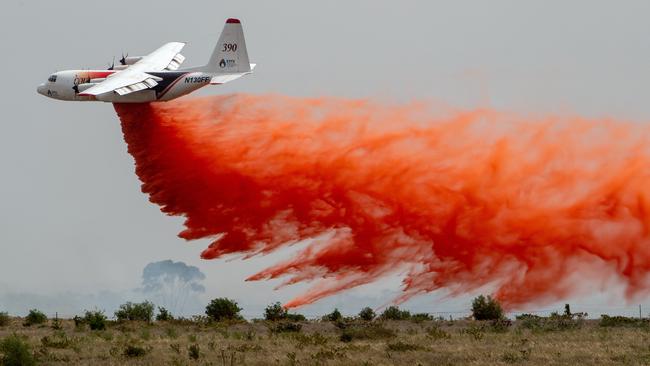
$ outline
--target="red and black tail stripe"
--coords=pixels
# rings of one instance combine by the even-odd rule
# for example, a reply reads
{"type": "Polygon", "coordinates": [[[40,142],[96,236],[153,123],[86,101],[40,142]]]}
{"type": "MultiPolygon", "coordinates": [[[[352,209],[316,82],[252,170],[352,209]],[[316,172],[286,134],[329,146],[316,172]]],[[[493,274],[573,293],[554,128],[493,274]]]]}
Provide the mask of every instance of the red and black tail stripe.
{"type": "Polygon", "coordinates": [[[157,99],[160,99],[175,85],[187,75],[191,73],[185,72],[147,72],[150,74],[163,79],[164,80],[159,81],[157,85],[152,89],[155,90],[157,99]]]}

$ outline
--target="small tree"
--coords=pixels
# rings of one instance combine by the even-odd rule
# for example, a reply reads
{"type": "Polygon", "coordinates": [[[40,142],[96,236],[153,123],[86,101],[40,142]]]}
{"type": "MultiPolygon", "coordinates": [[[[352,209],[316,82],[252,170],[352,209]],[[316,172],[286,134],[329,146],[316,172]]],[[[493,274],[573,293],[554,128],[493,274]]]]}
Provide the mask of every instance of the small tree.
{"type": "Polygon", "coordinates": [[[36,364],[32,353],[27,342],[17,335],[13,334],[0,341],[0,353],[3,357],[0,357],[0,365],[9,366],[31,366],[36,364]]]}
{"type": "Polygon", "coordinates": [[[265,319],[271,321],[275,321],[282,320],[287,318],[288,312],[281,304],[279,301],[275,303],[270,305],[266,307],[265,312],[265,319]]]}
{"type": "Polygon", "coordinates": [[[158,307],[158,313],[156,317],[156,321],[169,321],[174,320],[174,318],[171,314],[166,308],[162,307],[158,307]]]}
{"type": "Polygon", "coordinates": [[[28,326],[45,323],[47,320],[47,316],[42,312],[36,309],[31,309],[29,313],[25,319],[24,326],[28,326]]]}
{"type": "Polygon", "coordinates": [[[0,312],[0,327],[6,326],[9,325],[10,321],[10,318],[7,312],[0,312]]]}
{"type": "Polygon", "coordinates": [[[373,309],[369,307],[365,307],[360,311],[358,315],[360,319],[367,321],[371,321],[374,319],[376,315],[373,309]]]}
{"type": "Polygon", "coordinates": [[[411,316],[410,312],[406,310],[400,310],[399,307],[395,306],[390,306],[383,311],[380,317],[385,320],[406,320],[410,318],[411,316]]]}
{"type": "Polygon", "coordinates": [[[238,314],[242,309],[238,307],[238,303],[230,299],[224,298],[218,298],[214,299],[207,305],[205,313],[211,319],[215,321],[230,320],[239,319],[242,317],[238,314]]]}
{"type": "MultiPolygon", "coordinates": [[[[106,330],[106,321],[107,319],[103,311],[96,310],[94,311],[86,311],[83,320],[83,322],[88,324],[91,330],[106,330]]],[[[76,319],[74,323],[77,323],[76,319]]]]}
{"type": "Polygon", "coordinates": [[[503,311],[498,301],[490,296],[486,296],[480,295],[472,301],[472,311],[473,317],[477,320],[498,320],[503,318],[503,311]]]}
{"type": "Polygon", "coordinates": [[[323,317],[323,320],[328,321],[336,322],[342,320],[342,315],[338,309],[339,308],[335,308],[332,313],[328,314],[323,317]]]}
{"type": "Polygon", "coordinates": [[[154,308],[154,304],[148,301],[140,303],[136,303],[128,302],[120,306],[119,310],[115,312],[116,318],[121,321],[127,320],[132,321],[140,321],[151,322],[153,318],[154,308]]]}

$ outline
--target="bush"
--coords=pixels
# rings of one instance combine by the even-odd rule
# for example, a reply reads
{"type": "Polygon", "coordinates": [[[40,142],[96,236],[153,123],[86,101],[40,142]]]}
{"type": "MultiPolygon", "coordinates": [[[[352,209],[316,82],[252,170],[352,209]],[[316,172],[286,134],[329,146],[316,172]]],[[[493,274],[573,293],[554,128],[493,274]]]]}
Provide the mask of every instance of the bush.
{"type": "Polygon", "coordinates": [[[384,310],[385,311],[381,314],[380,318],[386,320],[406,320],[410,318],[411,316],[410,312],[405,310],[401,310],[396,306],[391,306],[384,310]]]}
{"type": "Polygon", "coordinates": [[[0,341],[0,353],[4,355],[0,359],[0,365],[7,366],[31,366],[36,364],[28,344],[20,337],[14,334],[0,341]]]}
{"type": "Polygon", "coordinates": [[[51,328],[55,330],[61,330],[62,328],[61,322],[58,317],[58,313],[57,313],[53,321],[52,320],[51,328]]]}
{"type": "Polygon", "coordinates": [[[158,307],[158,313],[156,317],[156,321],[169,321],[174,320],[174,318],[171,314],[166,308],[162,307],[158,307]]]}
{"type": "Polygon", "coordinates": [[[300,332],[302,328],[302,324],[296,323],[287,322],[285,323],[280,323],[272,330],[277,333],[296,332],[300,332]]]}
{"type": "Polygon", "coordinates": [[[300,314],[290,314],[286,308],[282,306],[281,302],[277,302],[266,307],[265,312],[265,319],[269,321],[274,321],[287,320],[296,322],[301,321],[305,321],[306,319],[304,315],[300,314]]]}
{"type": "MultiPolygon", "coordinates": [[[[86,311],[83,319],[83,323],[88,324],[91,330],[106,330],[106,322],[107,318],[102,311],[94,310],[96,311],[86,311]]],[[[75,316],[75,322],[77,325],[77,320],[75,316]]]]}
{"type": "Polygon", "coordinates": [[[10,322],[10,318],[7,312],[0,312],[0,327],[9,325],[10,322]]]}
{"type": "Polygon", "coordinates": [[[123,355],[126,357],[130,358],[141,357],[145,355],[146,355],[147,351],[145,348],[139,346],[133,345],[128,345],[124,350],[123,355]]]}
{"type": "Polygon", "coordinates": [[[128,302],[120,306],[119,310],[115,312],[115,315],[118,320],[123,321],[127,320],[130,321],[140,321],[151,322],[153,318],[154,308],[154,304],[148,301],[140,303],[136,303],[128,302]]]}
{"type": "Polygon", "coordinates": [[[414,344],[407,343],[400,341],[398,341],[394,343],[388,343],[387,346],[387,351],[401,352],[410,351],[414,351],[422,349],[422,347],[418,345],[414,344]]]}
{"type": "Polygon", "coordinates": [[[276,321],[285,319],[287,317],[288,311],[282,306],[280,302],[277,302],[273,304],[266,307],[265,312],[265,319],[271,321],[276,321]]]}
{"type": "Polygon", "coordinates": [[[225,298],[218,298],[212,300],[208,305],[205,312],[207,316],[211,319],[215,321],[230,320],[241,319],[239,313],[242,309],[238,307],[238,305],[235,301],[225,298]]]}
{"type": "Polygon", "coordinates": [[[561,315],[555,312],[551,313],[550,316],[546,317],[530,314],[522,314],[516,317],[518,326],[519,326],[533,330],[544,331],[559,331],[578,328],[582,326],[584,319],[587,315],[586,313],[567,313],[565,310],[565,313],[561,315]]]}
{"type": "Polygon", "coordinates": [[[497,320],[503,318],[503,311],[498,301],[490,296],[486,296],[480,295],[472,301],[472,312],[474,319],[479,320],[497,320]]]}
{"type": "Polygon", "coordinates": [[[450,339],[451,335],[447,332],[442,329],[439,326],[435,325],[433,326],[428,328],[426,331],[427,336],[435,340],[444,339],[450,339]]]}
{"type": "Polygon", "coordinates": [[[512,324],[512,321],[506,318],[500,318],[502,319],[492,320],[490,323],[490,327],[493,332],[498,333],[502,333],[507,332],[509,328],[512,324]]]}
{"type": "Polygon", "coordinates": [[[49,348],[64,349],[70,348],[75,344],[75,340],[70,338],[62,331],[56,331],[53,335],[49,336],[45,336],[41,338],[41,343],[43,347],[49,348]]]}
{"type": "Polygon", "coordinates": [[[25,319],[24,325],[27,326],[42,324],[46,322],[47,320],[47,316],[42,312],[36,309],[32,309],[29,313],[25,319]]]}
{"type": "Polygon", "coordinates": [[[428,321],[433,320],[433,317],[427,313],[418,313],[411,315],[410,320],[417,322],[428,321]]]}
{"type": "Polygon", "coordinates": [[[198,360],[200,356],[200,348],[198,344],[193,344],[188,347],[188,355],[190,359],[194,360],[198,360]]]}
{"type": "Polygon", "coordinates": [[[649,320],[622,316],[609,316],[602,314],[599,322],[599,326],[604,327],[647,327],[649,324],[649,320]]]}
{"type": "Polygon", "coordinates": [[[340,336],[340,340],[344,342],[349,342],[353,340],[373,340],[391,338],[396,336],[395,332],[378,324],[363,324],[365,325],[355,326],[349,327],[343,330],[340,336]]]}
{"type": "Polygon", "coordinates": [[[328,321],[337,322],[342,320],[343,319],[342,315],[338,309],[339,308],[335,308],[331,313],[324,316],[322,318],[323,321],[328,321]]]}
{"type": "Polygon", "coordinates": [[[376,315],[373,309],[369,307],[365,307],[359,312],[358,317],[363,320],[368,321],[372,321],[375,317],[376,315]]]}

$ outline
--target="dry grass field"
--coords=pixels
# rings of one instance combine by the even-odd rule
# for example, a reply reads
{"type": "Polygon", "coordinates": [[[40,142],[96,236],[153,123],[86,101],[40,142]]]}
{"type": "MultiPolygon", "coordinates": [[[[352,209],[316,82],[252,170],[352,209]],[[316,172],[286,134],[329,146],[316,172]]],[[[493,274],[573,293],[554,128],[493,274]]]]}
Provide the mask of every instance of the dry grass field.
{"type": "Polygon", "coordinates": [[[23,326],[23,319],[13,317],[7,326],[0,327],[0,341],[15,334],[24,339],[38,364],[47,365],[338,365],[501,365],[513,364],[534,365],[650,365],[650,328],[643,325],[604,327],[596,320],[581,321],[579,325],[558,329],[537,329],[523,326],[522,321],[497,328],[490,323],[465,320],[453,321],[374,321],[370,323],[357,320],[337,323],[332,322],[310,321],[294,323],[258,321],[249,322],[207,323],[185,321],[155,322],[151,324],[140,322],[110,322],[106,330],[92,331],[86,326],[76,326],[73,320],[62,320],[54,330],[52,319],[43,325],[23,326]]]}

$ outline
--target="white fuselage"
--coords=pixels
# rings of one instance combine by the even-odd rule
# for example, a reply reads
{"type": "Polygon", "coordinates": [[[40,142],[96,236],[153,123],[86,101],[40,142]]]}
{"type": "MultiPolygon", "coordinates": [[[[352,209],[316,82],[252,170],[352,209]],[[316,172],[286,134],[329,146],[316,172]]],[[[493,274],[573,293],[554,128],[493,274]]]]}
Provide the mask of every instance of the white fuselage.
{"type": "Polygon", "coordinates": [[[114,92],[102,94],[97,96],[89,96],[79,95],[85,90],[110,77],[115,73],[121,72],[116,70],[70,70],[58,72],[50,76],[47,82],[40,85],[37,89],[38,93],[51,98],[66,101],[99,101],[115,103],[141,103],[161,101],[168,101],[190,93],[210,84],[213,74],[190,69],[186,70],[151,72],[147,73],[163,79],[154,87],[124,95],[120,95],[114,92]]]}

